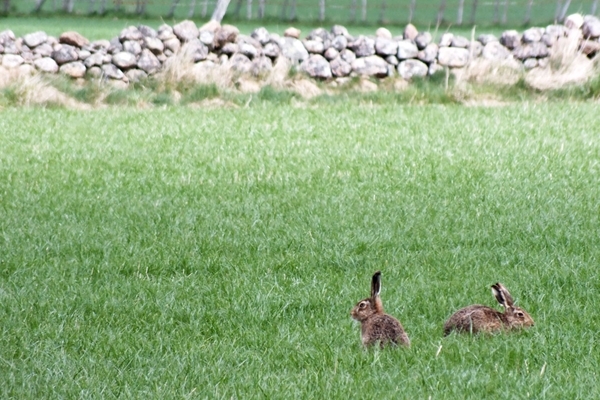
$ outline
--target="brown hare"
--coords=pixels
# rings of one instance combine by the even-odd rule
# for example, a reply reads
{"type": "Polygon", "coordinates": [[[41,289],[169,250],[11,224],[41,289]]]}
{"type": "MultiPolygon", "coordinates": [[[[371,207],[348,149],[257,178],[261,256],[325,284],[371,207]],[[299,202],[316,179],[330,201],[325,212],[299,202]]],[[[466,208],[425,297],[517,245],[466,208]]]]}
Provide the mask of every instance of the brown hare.
{"type": "Polygon", "coordinates": [[[504,313],[483,305],[472,305],[461,309],[456,312],[448,319],[444,325],[444,336],[448,335],[453,331],[468,333],[472,333],[485,332],[490,333],[503,330],[510,330],[533,326],[534,322],[531,316],[523,309],[515,306],[512,297],[506,288],[501,283],[497,283],[491,286],[493,293],[497,300],[504,309],[504,313]]]}
{"type": "Polygon", "coordinates": [[[351,317],[361,323],[361,335],[363,346],[369,346],[378,342],[382,348],[388,343],[396,345],[410,346],[410,341],[407,335],[399,321],[393,317],[384,313],[382,302],[380,298],[381,282],[381,271],[376,271],[372,278],[371,287],[371,296],[358,302],[351,312],[351,317]]]}

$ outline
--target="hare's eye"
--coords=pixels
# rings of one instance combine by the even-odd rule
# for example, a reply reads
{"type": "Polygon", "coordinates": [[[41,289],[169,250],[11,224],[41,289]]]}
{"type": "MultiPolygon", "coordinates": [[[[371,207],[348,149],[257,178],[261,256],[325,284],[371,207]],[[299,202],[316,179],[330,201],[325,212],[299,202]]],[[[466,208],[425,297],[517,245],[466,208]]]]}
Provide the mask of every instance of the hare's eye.
{"type": "Polygon", "coordinates": [[[366,307],[366,303],[365,302],[361,302],[359,305],[359,306],[360,309],[364,309],[366,307]]]}
{"type": "Polygon", "coordinates": [[[524,317],[524,313],[520,311],[518,311],[517,314],[517,316],[521,318],[524,317]]]}

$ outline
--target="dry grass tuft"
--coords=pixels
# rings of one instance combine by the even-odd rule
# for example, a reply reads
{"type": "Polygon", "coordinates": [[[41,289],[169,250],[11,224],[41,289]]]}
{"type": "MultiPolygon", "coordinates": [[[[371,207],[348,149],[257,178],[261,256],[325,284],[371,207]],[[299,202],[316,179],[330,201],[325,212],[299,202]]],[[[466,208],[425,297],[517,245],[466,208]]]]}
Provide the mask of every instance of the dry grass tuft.
{"type": "Polygon", "coordinates": [[[555,45],[547,68],[535,68],[525,75],[525,82],[530,86],[536,89],[545,90],[559,89],[568,85],[584,83],[592,77],[595,73],[594,62],[584,55],[579,50],[579,45],[580,37],[575,34],[559,39],[555,45]]]}
{"type": "Polygon", "coordinates": [[[50,84],[41,73],[32,73],[28,70],[18,68],[10,69],[3,68],[0,71],[0,88],[10,90],[13,94],[13,99],[17,105],[25,107],[51,105],[84,110],[91,109],[91,106],[80,102],[62,92],[50,84]]]}

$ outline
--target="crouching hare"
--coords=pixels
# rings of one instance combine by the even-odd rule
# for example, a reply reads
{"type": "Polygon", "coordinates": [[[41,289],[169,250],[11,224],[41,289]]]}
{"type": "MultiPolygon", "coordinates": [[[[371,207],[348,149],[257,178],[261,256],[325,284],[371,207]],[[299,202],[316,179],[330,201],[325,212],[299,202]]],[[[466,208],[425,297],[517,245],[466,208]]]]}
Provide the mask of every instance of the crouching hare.
{"type": "Polygon", "coordinates": [[[533,326],[534,322],[531,316],[523,309],[515,306],[512,297],[506,288],[501,283],[497,283],[491,286],[492,292],[500,304],[504,309],[504,313],[483,305],[472,305],[459,310],[448,319],[444,325],[444,336],[448,335],[453,331],[468,333],[472,333],[485,332],[490,333],[503,330],[510,330],[533,326]]]}
{"type": "Polygon", "coordinates": [[[371,296],[358,302],[351,312],[351,317],[361,323],[361,335],[363,346],[369,346],[378,342],[382,348],[387,344],[410,346],[410,341],[400,322],[396,318],[384,313],[383,305],[380,298],[381,282],[381,271],[376,271],[372,278],[371,287],[371,296]]]}

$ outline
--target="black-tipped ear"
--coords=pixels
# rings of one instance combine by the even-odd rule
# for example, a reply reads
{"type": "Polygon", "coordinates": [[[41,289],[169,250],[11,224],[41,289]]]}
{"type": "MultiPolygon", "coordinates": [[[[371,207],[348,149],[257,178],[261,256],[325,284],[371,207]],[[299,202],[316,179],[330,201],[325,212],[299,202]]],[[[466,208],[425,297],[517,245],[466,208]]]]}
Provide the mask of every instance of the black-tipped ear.
{"type": "Polygon", "coordinates": [[[498,282],[491,286],[494,295],[499,303],[505,308],[509,308],[513,306],[513,300],[510,294],[506,288],[502,284],[498,282]]]}
{"type": "Polygon", "coordinates": [[[375,272],[372,278],[371,293],[371,298],[374,299],[379,296],[381,289],[381,271],[376,271],[378,272],[375,272]]]}

